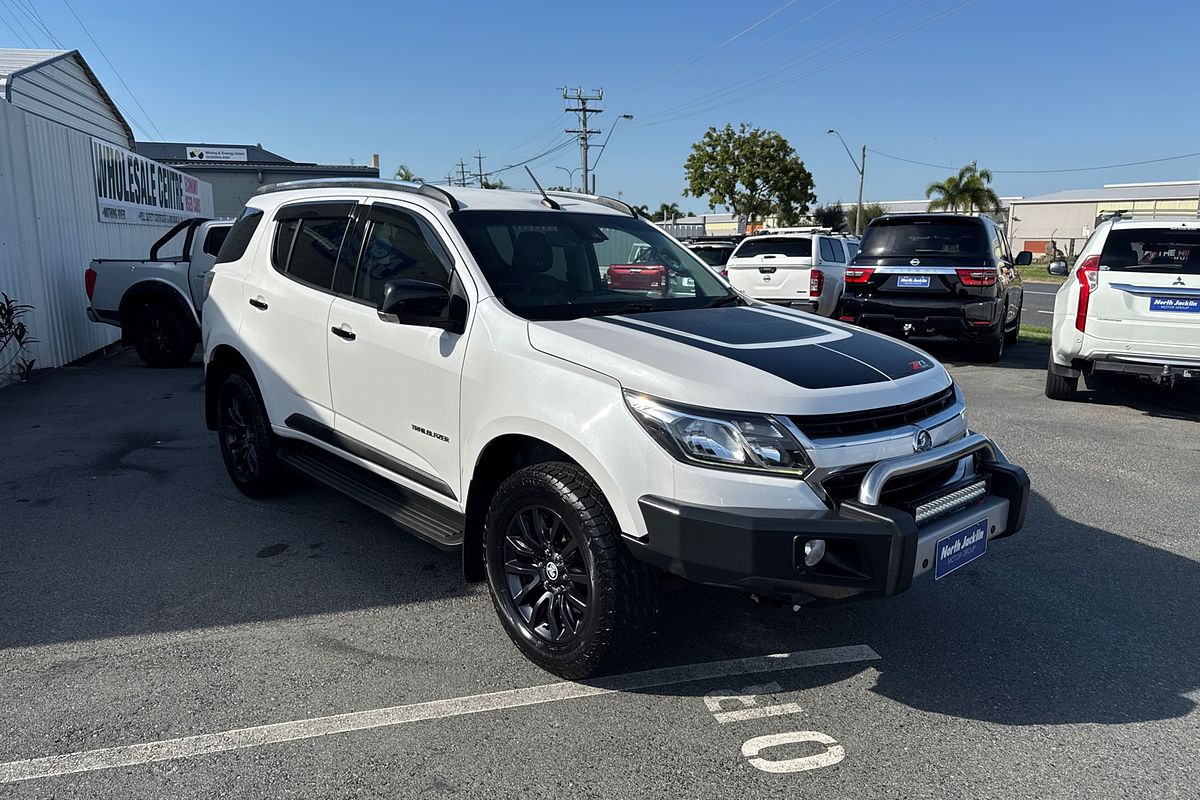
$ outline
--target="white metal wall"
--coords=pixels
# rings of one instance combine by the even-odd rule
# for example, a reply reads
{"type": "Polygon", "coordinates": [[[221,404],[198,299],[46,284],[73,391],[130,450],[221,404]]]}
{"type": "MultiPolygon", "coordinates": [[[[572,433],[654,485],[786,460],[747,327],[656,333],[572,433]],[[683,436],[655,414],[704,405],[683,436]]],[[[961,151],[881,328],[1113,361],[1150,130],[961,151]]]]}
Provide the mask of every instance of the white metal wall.
{"type": "Polygon", "coordinates": [[[91,79],[73,56],[69,55],[18,75],[9,81],[10,101],[17,107],[126,148],[132,145],[124,127],[91,79]]]}
{"type": "MultiPolygon", "coordinates": [[[[87,302],[82,275],[92,258],[145,258],[151,245],[169,226],[105,223],[98,220],[91,137],[0,101],[0,290],[35,308],[30,317],[30,331],[40,341],[34,348],[38,368],[61,366],[118,340],[117,328],[90,322],[85,315],[87,302]]],[[[203,215],[212,215],[211,186],[199,183],[203,215]]]]}

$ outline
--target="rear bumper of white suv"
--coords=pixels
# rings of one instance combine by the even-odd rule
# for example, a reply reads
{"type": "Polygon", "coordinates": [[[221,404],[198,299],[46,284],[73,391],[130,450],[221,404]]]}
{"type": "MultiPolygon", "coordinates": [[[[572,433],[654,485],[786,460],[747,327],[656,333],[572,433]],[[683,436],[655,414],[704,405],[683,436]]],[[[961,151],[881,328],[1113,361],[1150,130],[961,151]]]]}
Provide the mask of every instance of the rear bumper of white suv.
{"type": "Polygon", "coordinates": [[[635,557],[690,580],[733,588],[789,602],[842,601],[872,596],[891,596],[908,588],[914,578],[934,570],[940,576],[953,569],[956,555],[985,551],[987,541],[1014,534],[1022,527],[1028,501],[1029,480],[1024,470],[1009,463],[989,439],[975,433],[930,451],[877,462],[862,480],[858,497],[822,511],[709,507],[649,496],[639,499],[648,537],[628,543],[635,557]],[[970,474],[917,497],[889,497],[888,484],[908,475],[953,464],[969,456],[975,460],[970,474]],[[819,540],[825,556],[806,564],[806,546],[819,540]],[[969,541],[968,545],[954,550],[954,541],[969,541]]]}

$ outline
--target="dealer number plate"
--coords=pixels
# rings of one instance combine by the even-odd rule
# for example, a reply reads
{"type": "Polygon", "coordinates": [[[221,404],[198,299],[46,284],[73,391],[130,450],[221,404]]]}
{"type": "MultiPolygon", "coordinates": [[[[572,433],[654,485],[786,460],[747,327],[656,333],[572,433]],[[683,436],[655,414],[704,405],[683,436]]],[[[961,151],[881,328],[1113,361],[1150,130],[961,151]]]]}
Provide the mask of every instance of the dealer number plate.
{"type": "Polygon", "coordinates": [[[1200,313],[1200,299],[1190,298],[1150,297],[1150,311],[1156,311],[1186,313],[1200,313]]]}
{"type": "Polygon", "coordinates": [[[939,579],[985,554],[989,525],[987,517],[937,541],[935,553],[935,579],[939,579]]]}
{"type": "Polygon", "coordinates": [[[897,286],[903,288],[928,288],[930,285],[930,276],[898,276],[897,281],[897,286]]]}

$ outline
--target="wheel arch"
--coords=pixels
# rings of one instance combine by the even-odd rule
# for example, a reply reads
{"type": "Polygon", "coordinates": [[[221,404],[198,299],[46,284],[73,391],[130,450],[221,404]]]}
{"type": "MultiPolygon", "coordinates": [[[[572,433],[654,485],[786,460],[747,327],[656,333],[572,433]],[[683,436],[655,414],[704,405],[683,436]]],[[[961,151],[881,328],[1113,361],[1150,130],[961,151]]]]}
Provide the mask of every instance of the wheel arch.
{"type": "Polygon", "coordinates": [[[586,470],[576,459],[559,447],[536,436],[520,433],[508,433],[494,437],[480,450],[471,474],[465,505],[465,523],[462,553],[463,573],[467,581],[479,581],[484,579],[483,528],[491,498],[504,480],[518,470],[534,464],[555,461],[565,461],[586,470]]]}
{"type": "Polygon", "coordinates": [[[154,303],[164,304],[177,311],[186,322],[199,335],[199,324],[196,315],[189,302],[175,285],[162,280],[156,279],[145,279],[131,286],[122,297],[118,312],[123,334],[131,327],[134,313],[137,308],[154,303]]]}
{"type": "Polygon", "coordinates": [[[204,403],[206,428],[214,432],[217,428],[217,403],[221,386],[229,375],[238,372],[245,373],[256,391],[260,391],[252,369],[249,363],[237,349],[227,344],[222,344],[214,348],[205,365],[204,386],[204,403]]]}

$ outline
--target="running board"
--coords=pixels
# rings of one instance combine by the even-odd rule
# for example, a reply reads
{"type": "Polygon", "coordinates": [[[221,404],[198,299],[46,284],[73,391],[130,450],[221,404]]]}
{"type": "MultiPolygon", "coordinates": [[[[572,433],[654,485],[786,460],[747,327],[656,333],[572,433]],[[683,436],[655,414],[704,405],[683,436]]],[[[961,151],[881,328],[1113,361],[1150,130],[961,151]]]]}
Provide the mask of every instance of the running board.
{"type": "Polygon", "coordinates": [[[278,458],[292,468],[318,481],[383,514],[410,533],[440,548],[450,550],[462,545],[465,520],[461,513],[428,499],[366,469],[313,445],[294,441],[283,444],[279,451],[278,458]]]}

